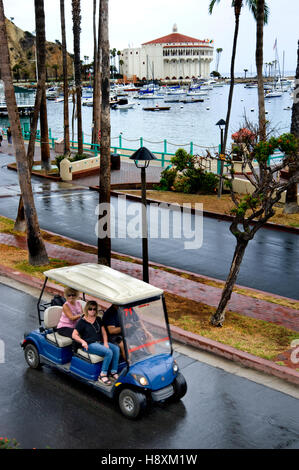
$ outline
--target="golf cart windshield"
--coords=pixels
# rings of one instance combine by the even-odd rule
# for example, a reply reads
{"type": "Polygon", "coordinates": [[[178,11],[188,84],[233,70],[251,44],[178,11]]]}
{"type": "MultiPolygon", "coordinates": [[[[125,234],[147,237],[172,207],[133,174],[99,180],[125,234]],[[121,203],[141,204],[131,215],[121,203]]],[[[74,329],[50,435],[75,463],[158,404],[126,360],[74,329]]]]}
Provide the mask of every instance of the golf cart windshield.
{"type": "Polygon", "coordinates": [[[119,313],[122,319],[124,333],[128,354],[128,359],[131,364],[147,358],[153,356],[165,353],[171,354],[171,348],[168,328],[166,323],[162,298],[161,298],[128,307],[119,307],[119,313]]]}

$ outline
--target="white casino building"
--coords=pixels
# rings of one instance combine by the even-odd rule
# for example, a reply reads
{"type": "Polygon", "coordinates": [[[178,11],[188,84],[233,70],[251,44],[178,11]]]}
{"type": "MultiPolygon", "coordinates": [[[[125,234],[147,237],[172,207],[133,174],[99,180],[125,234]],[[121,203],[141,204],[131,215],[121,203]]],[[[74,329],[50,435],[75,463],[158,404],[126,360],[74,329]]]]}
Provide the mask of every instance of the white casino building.
{"type": "Polygon", "coordinates": [[[174,25],[172,33],[163,37],[144,43],[140,48],[128,48],[123,50],[120,57],[123,62],[121,69],[123,75],[130,79],[136,78],[149,80],[153,79],[164,80],[177,80],[197,78],[209,78],[210,74],[210,64],[213,59],[213,53],[214,49],[212,40],[201,40],[186,36],[178,33],[176,25],[174,25]]]}

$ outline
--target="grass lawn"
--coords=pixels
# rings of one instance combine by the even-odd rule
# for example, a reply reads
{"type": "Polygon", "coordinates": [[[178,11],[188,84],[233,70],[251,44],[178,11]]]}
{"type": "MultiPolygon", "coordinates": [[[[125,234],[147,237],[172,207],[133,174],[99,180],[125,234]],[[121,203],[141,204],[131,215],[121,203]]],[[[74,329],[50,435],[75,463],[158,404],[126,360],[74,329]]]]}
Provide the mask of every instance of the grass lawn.
{"type": "Polygon", "coordinates": [[[222,328],[215,328],[210,323],[210,318],[216,309],[207,305],[197,302],[172,294],[166,293],[166,301],[169,319],[170,323],[183,329],[200,335],[227,345],[265,359],[272,360],[279,354],[289,349],[292,340],[299,337],[299,333],[293,331],[281,326],[261,320],[248,317],[235,312],[230,311],[226,312],[226,318],[222,328]]]}
{"type": "MultiPolygon", "coordinates": [[[[215,195],[202,195],[178,193],[170,191],[147,190],[147,198],[170,203],[179,203],[177,204],[190,203],[193,208],[195,203],[203,203],[203,210],[213,212],[230,215],[230,210],[234,207],[229,194],[223,194],[220,199],[215,195]]],[[[280,204],[275,207],[275,215],[269,219],[269,222],[299,228],[299,214],[293,214],[287,215],[283,214],[283,208],[280,204]]],[[[140,196],[140,190],[126,190],[121,192],[140,196]]]]}
{"type": "MultiPolygon", "coordinates": [[[[276,297],[253,290],[254,289],[249,290],[238,287],[234,287],[233,291],[237,293],[261,300],[263,300],[294,309],[299,311],[299,301],[284,298],[276,297]]],[[[85,246],[79,242],[74,242],[59,236],[51,234],[47,232],[41,231],[44,240],[51,243],[88,253],[97,254],[97,249],[94,247],[85,246]]],[[[176,269],[158,267],[151,264],[152,268],[161,269],[187,279],[189,279],[199,283],[209,285],[214,287],[223,288],[225,283],[224,282],[186,273],[181,273],[174,270],[176,269]]],[[[17,232],[13,230],[14,222],[10,219],[0,216],[0,233],[8,233],[14,235],[25,236],[25,234],[21,232],[17,232]]],[[[124,255],[113,254],[112,257],[123,261],[132,262],[138,264],[142,264],[142,262],[124,255]]]]}

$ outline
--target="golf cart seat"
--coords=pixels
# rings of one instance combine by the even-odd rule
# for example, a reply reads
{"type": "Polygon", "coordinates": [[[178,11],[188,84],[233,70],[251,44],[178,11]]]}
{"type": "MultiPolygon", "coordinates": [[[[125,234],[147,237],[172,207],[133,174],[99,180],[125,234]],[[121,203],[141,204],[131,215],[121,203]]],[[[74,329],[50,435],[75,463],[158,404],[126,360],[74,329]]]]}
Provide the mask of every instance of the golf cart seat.
{"type": "Polygon", "coordinates": [[[86,304],[86,301],[79,299],[80,305],[81,303],[82,311],[83,311],[86,304]]]}
{"type": "Polygon", "coordinates": [[[88,360],[93,364],[98,363],[103,361],[103,357],[100,356],[95,354],[89,354],[86,350],[82,348],[78,348],[77,351],[77,355],[83,358],[88,360]]]}
{"type": "MultiPolygon", "coordinates": [[[[46,329],[53,329],[57,327],[62,311],[62,306],[51,306],[46,309],[44,313],[44,324],[46,329]]],[[[60,335],[60,334],[53,330],[54,331],[45,335],[47,339],[55,344],[59,347],[64,347],[72,345],[72,339],[65,336],[60,335]]]]}

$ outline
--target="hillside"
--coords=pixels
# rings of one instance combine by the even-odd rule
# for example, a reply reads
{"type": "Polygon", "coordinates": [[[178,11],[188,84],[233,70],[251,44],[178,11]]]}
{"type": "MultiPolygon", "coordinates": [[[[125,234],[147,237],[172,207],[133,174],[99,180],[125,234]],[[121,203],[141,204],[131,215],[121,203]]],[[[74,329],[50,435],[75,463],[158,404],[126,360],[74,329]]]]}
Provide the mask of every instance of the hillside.
{"type": "MultiPolygon", "coordinates": [[[[15,79],[35,79],[36,74],[35,53],[35,36],[28,31],[24,31],[18,27],[8,19],[6,19],[6,23],[8,38],[8,42],[11,62],[11,66],[13,73],[15,79]]],[[[62,75],[62,59],[61,44],[46,41],[46,57],[47,77],[55,79],[62,75]]],[[[69,74],[71,77],[73,68],[72,64],[73,62],[69,53],[68,55],[68,68],[69,74]]]]}

